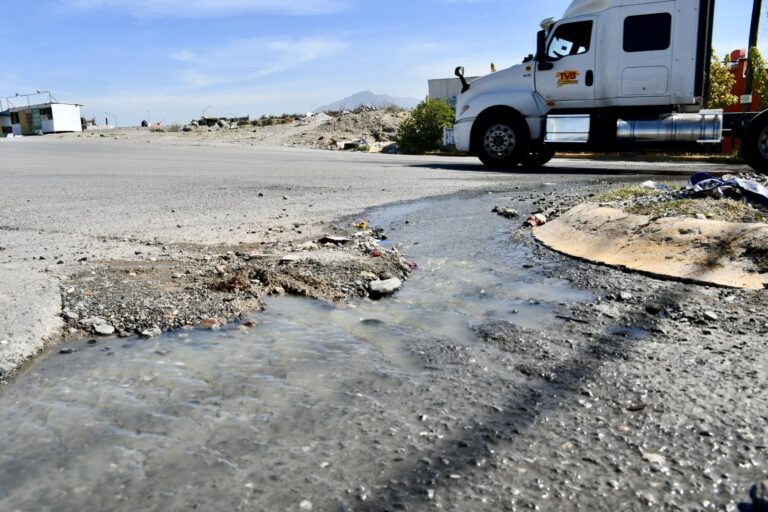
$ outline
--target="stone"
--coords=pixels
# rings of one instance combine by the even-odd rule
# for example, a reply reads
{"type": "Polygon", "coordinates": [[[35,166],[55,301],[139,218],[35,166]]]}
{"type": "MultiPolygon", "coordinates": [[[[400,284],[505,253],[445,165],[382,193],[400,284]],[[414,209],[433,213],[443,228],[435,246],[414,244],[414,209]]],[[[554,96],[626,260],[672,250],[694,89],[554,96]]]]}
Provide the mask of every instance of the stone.
{"type": "Polygon", "coordinates": [[[313,509],[313,505],[311,501],[308,500],[304,500],[300,502],[299,507],[302,510],[311,510],[313,509]]]}
{"type": "Polygon", "coordinates": [[[101,323],[94,326],[94,332],[101,335],[105,335],[105,336],[114,334],[115,328],[107,323],[101,323]]]}
{"type": "Polygon", "coordinates": [[[393,294],[402,287],[402,282],[398,277],[385,280],[371,281],[368,286],[371,297],[375,299],[391,295],[393,294]]]}
{"type": "Polygon", "coordinates": [[[652,315],[656,315],[660,314],[663,310],[664,308],[661,304],[655,303],[648,303],[645,307],[646,312],[652,315]]]}
{"type": "Polygon", "coordinates": [[[718,321],[719,319],[718,315],[715,313],[711,311],[705,311],[703,315],[707,319],[711,321],[718,321]]]}
{"type": "Polygon", "coordinates": [[[162,334],[162,332],[160,328],[156,326],[151,327],[153,328],[146,329],[140,333],[142,337],[146,338],[150,338],[158,336],[162,334]]]}
{"type": "Polygon", "coordinates": [[[76,351],[72,348],[63,348],[58,352],[61,354],[71,354],[75,352],[76,351]]]}
{"type": "Polygon", "coordinates": [[[96,317],[90,317],[86,319],[84,319],[79,321],[80,325],[85,326],[95,326],[106,323],[106,321],[100,318],[96,317]]]}
{"type": "Polygon", "coordinates": [[[632,299],[633,297],[633,295],[631,293],[627,292],[621,292],[619,295],[620,300],[624,301],[628,301],[632,299]]]}
{"type": "Polygon", "coordinates": [[[220,327],[220,324],[218,320],[211,318],[205,318],[200,322],[200,326],[204,328],[211,329],[216,329],[220,327]]]}
{"type": "Polygon", "coordinates": [[[750,490],[750,497],[753,502],[753,512],[768,512],[768,480],[763,480],[756,483],[750,490]]]}
{"type": "Polygon", "coordinates": [[[642,456],[644,460],[652,464],[663,465],[666,461],[665,457],[659,454],[655,453],[645,452],[642,456]]]}
{"type": "Polygon", "coordinates": [[[515,218],[519,216],[519,214],[517,210],[510,208],[503,207],[496,205],[492,211],[492,212],[497,214],[506,218],[515,218]]]}

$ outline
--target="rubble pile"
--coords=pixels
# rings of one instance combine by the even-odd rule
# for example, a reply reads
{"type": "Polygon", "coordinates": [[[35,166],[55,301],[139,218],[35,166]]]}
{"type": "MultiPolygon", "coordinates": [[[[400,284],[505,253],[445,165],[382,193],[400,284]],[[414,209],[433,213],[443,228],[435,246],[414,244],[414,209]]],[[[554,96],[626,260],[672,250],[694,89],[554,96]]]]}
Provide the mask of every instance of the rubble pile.
{"type": "Polygon", "coordinates": [[[384,110],[378,110],[372,109],[359,109],[353,112],[345,111],[337,113],[319,114],[324,119],[314,129],[297,135],[292,140],[293,145],[334,150],[359,150],[364,147],[372,151],[380,151],[396,143],[398,126],[407,115],[406,111],[384,110]]]}

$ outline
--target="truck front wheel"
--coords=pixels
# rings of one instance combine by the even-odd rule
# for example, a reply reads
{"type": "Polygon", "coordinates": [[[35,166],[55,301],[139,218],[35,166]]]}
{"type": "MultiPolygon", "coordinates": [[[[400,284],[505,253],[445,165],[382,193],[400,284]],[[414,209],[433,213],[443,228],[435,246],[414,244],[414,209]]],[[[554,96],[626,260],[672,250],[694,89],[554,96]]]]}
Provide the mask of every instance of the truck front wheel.
{"type": "Polygon", "coordinates": [[[495,168],[511,168],[521,162],[528,153],[529,139],[527,131],[521,122],[514,118],[502,119],[498,117],[493,117],[485,120],[478,126],[473,143],[473,148],[480,159],[485,165],[495,168]]]}
{"type": "Polygon", "coordinates": [[[744,158],[747,164],[759,173],[768,174],[768,112],[764,112],[753,119],[749,124],[744,132],[743,145],[744,158]]]}

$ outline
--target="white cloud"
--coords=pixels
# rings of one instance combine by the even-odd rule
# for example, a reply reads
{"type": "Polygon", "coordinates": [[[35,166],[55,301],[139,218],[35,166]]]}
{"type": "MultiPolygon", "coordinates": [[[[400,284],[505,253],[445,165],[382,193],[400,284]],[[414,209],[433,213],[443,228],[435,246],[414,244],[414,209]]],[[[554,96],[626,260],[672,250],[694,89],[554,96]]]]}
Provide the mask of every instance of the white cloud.
{"type": "Polygon", "coordinates": [[[271,13],[286,15],[320,15],[338,12],[347,8],[350,0],[187,0],[60,0],[61,4],[67,7],[78,9],[119,9],[138,16],[164,16],[183,17],[226,16],[249,12],[271,13]]]}
{"type": "Polygon", "coordinates": [[[346,42],[335,38],[313,37],[306,38],[269,40],[261,39],[239,39],[219,47],[201,49],[197,51],[186,49],[170,54],[169,58],[187,65],[185,69],[179,70],[179,77],[186,86],[197,88],[221,84],[241,82],[286,71],[314,61],[332,56],[347,46],[346,42]]]}

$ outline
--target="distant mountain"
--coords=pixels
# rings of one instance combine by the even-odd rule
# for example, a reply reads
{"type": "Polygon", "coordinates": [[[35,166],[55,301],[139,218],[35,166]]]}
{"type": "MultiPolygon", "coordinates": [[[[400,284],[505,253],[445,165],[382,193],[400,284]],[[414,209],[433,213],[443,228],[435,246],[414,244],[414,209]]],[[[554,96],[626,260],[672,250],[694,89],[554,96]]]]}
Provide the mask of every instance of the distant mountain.
{"type": "Polygon", "coordinates": [[[414,98],[402,97],[395,97],[384,94],[376,94],[370,91],[364,91],[324,106],[314,109],[315,112],[324,112],[345,110],[352,110],[360,106],[369,106],[384,107],[392,105],[409,109],[413,108],[418,104],[420,100],[414,98]]]}

